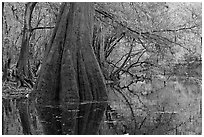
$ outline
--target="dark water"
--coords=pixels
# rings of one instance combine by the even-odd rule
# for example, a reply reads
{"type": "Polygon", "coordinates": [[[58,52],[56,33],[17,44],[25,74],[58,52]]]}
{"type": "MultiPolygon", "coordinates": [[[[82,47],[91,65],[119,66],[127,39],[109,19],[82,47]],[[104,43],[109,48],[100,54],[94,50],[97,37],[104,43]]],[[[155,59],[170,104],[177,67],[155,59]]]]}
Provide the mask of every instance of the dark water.
{"type": "MultiPolygon", "coordinates": [[[[134,102],[124,102],[124,98],[122,98],[113,92],[109,95],[112,100],[108,102],[90,102],[78,104],[64,104],[60,106],[59,105],[39,106],[30,103],[26,97],[19,97],[17,98],[6,96],[2,99],[2,134],[7,135],[67,135],[65,134],[74,135],[119,135],[124,134],[137,135],[152,135],[169,134],[173,135],[182,134],[180,135],[198,134],[202,134],[202,103],[201,86],[195,83],[189,82],[170,81],[165,89],[157,92],[158,93],[151,93],[151,96],[141,95],[143,97],[143,101],[148,101],[145,105],[147,104],[147,108],[143,106],[142,110],[139,107],[138,99],[134,97],[131,101],[136,101],[134,102]],[[149,101],[154,100],[158,101],[158,105],[155,105],[149,101]],[[160,94],[159,99],[155,95],[160,94]]],[[[157,85],[162,86],[159,82],[157,85]]]]}
{"type": "Polygon", "coordinates": [[[93,103],[73,104],[69,104],[61,106],[57,105],[53,106],[37,106],[29,103],[27,99],[25,98],[11,99],[7,99],[3,98],[2,103],[3,107],[2,108],[2,134],[11,135],[28,135],[32,134],[39,135],[45,134],[49,135],[64,135],[68,134],[75,135],[82,135],[91,134],[89,135],[99,134],[100,126],[104,119],[104,113],[107,106],[107,102],[99,103],[93,103]]]}

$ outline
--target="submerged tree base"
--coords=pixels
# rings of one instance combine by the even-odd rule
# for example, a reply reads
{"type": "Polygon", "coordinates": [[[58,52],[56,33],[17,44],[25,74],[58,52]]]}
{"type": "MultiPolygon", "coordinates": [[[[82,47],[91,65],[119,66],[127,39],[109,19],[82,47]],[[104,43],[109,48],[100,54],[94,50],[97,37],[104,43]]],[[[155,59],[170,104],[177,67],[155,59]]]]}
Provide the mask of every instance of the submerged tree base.
{"type": "Polygon", "coordinates": [[[93,3],[63,3],[61,7],[60,14],[51,40],[43,63],[42,68],[37,84],[36,88],[37,98],[37,103],[42,105],[51,104],[58,101],[61,104],[68,102],[100,101],[104,101],[108,99],[107,98],[106,88],[102,74],[100,68],[93,51],[92,46],[93,22],[93,3]]]}

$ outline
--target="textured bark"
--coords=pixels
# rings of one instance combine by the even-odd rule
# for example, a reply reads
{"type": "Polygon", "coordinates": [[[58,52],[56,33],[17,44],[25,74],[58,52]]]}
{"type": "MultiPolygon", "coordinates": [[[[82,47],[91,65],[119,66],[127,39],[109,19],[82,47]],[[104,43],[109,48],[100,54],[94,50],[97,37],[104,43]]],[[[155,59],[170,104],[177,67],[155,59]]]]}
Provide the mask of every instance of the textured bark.
{"type": "Polygon", "coordinates": [[[23,34],[21,48],[19,59],[17,64],[19,65],[17,65],[18,73],[21,75],[30,76],[29,69],[28,60],[29,62],[29,55],[28,57],[29,51],[29,40],[30,36],[31,24],[32,13],[34,8],[37,3],[35,2],[29,2],[26,4],[25,11],[24,26],[23,30],[23,34]]]}
{"type": "Polygon", "coordinates": [[[64,12],[60,14],[58,20],[58,24],[56,24],[56,28],[58,28],[54,30],[55,35],[54,33],[50,42],[47,53],[43,62],[39,78],[37,84],[36,89],[37,87],[37,95],[38,103],[46,105],[47,104],[52,104],[54,100],[55,101],[58,101],[59,99],[59,93],[60,75],[61,61],[63,48],[66,35],[67,17],[67,16],[69,9],[67,5],[65,4],[63,4],[60,10],[64,12]]]}
{"type": "Polygon", "coordinates": [[[70,9],[68,22],[67,35],[64,50],[62,59],[61,76],[61,85],[62,83],[61,90],[61,96],[64,102],[70,101],[70,94],[74,90],[68,90],[70,86],[65,87],[66,83],[70,83],[69,80],[70,75],[66,75],[69,73],[68,68],[70,69],[70,64],[73,64],[73,68],[75,72],[75,76],[77,84],[79,96],[80,96],[80,101],[103,100],[107,98],[105,86],[102,74],[100,68],[93,51],[92,47],[93,25],[93,3],[70,3],[70,9]],[[71,92],[65,92],[69,91],[71,92]]]}
{"type": "Polygon", "coordinates": [[[50,42],[49,47],[42,66],[42,70],[36,87],[38,104],[53,104],[53,101],[59,102],[63,104],[69,102],[97,101],[102,101],[107,100],[106,88],[100,68],[95,56],[92,48],[93,18],[93,3],[72,3],[70,4],[64,3],[61,8],[60,14],[55,28],[54,33],[50,42]]]}
{"type": "Polygon", "coordinates": [[[103,31],[102,31],[103,29],[101,25],[95,28],[96,30],[94,36],[95,34],[95,38],[94,45],[93,43],[95,53],[97,57],[97,59],[101,67],[105,60],[105,52],[104,54],[105,49],[103,48],[105,48],[104,43],[105,45],[105,35],[103,31]]]}

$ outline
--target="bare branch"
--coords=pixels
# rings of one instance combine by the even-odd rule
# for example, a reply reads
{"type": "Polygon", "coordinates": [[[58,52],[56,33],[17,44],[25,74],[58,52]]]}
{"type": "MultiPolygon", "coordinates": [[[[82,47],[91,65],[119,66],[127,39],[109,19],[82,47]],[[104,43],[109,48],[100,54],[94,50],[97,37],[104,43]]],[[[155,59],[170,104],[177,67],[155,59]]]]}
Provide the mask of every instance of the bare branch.
{"type": "Polygon", "coordinates": [[[32,27],[31,32],[38,29],[53,29],[55,27],[35,27],[37,28],[33,28],[32,27]]]}
{"type": "Polygon", "coordinates": [[[198,27],[198,25],[196,25],[189,27],[185,27],[176,29],[172,29],[160,30],[155,30],[151,31],[154,33],[155,32],[178,32],[179,31],[192,29],[198,27]]]}

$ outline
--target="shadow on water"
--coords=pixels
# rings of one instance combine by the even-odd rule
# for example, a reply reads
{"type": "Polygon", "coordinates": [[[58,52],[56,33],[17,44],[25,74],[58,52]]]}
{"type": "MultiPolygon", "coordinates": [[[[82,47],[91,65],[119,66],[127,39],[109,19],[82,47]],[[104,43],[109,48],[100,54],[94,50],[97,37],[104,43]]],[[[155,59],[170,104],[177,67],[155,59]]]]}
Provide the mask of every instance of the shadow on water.
{"type": "Polygon", "coordinates": [[[106,108],[107,103],[94,103],[72,104],[68,104],[61,106],[58,105],[54,106],[44,106],[30,107],[34,105],[28,105],[28,100],[25,98],[11,99],[7,99],[3,98],[2,103],[3,107],[2,108],[2,134],[11,135],[18,135],[25,134],[23,135],[36,134],[61,135],[71,134],[72,135],[84,135],[88,134],[91,135],[98,134],[99,127],[104,115],[104,112],[106,108]]]}

